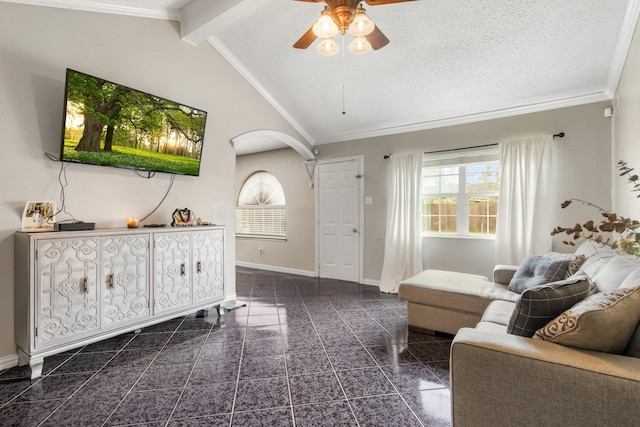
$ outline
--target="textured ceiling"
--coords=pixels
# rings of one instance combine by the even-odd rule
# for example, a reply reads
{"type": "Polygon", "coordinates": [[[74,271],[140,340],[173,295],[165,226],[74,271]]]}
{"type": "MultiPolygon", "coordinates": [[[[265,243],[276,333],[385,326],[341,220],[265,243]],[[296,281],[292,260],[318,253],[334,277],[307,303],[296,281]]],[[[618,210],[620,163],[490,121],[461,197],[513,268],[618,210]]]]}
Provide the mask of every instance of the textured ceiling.
{"type": "MultiPolygon", "coordinates": [[[[347,51],[331,57],[322,57],[315,52],[315,43],[307,50],[292,49],[292,45],[317,18],[324,4],[281,0],[53,0],[9,1],[181,20],[185,40],[196,44],[208,40],[233,64],[298,131],[312,145],[418,130],[610,99],[614,92],[638,17],[638,0],[427,0],[366,7],[369,16],[391,41],[385,48],[362,55],[354,55],[347,51]]],[[[347,46],[351,38],[348,34],[344,39],[347,46]]]]}

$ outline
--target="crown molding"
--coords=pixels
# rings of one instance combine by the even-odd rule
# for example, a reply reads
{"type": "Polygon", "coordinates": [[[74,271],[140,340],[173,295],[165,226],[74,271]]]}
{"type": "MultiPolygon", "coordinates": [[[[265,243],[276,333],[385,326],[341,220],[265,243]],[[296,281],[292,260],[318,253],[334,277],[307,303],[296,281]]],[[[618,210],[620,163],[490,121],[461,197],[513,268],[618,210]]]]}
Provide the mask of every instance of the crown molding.
{"type": "Polygon", "coordinates": [[[7,2],[30,5],[59,8],[92,12],[115,14],[139,17],[180,21],[180,11],[171,9],[146,9],[131,7],[119,6],[97,2],[93,2],[89,3],[85,1],[67,0],[2,0],[7,2]]]}
{"type": "Polygon", "coordinates": [[[621,77],[631,44],[640,13],[640,0],[631,0],[626,11],[624,21],[621,27],[616,47],[614,51],[605,88],[604,92],[611,98],[614,96],[621,77]]]}
{"type": "Polygon", "coordinates": [[[305,140],[308,144],[315,145],[314,139],[294,118],[266,89],[261,83],[223,43],[216,36],[209,36],[207,40],[259,93],[305,140]]]}
{"type": "Polygon", "coordinates": [[[392,135],[426,130],[490,120],[556,109],[586,104],[611,100],[610,96],[603,92],[596,93],[567,98],[541,103],[531,104],[486,112],[458,116],[410,124],[400,124],[393,126],[361,132],[339,135],[322,140],[317,140],[315,144],[319,145],[392,135]]]}

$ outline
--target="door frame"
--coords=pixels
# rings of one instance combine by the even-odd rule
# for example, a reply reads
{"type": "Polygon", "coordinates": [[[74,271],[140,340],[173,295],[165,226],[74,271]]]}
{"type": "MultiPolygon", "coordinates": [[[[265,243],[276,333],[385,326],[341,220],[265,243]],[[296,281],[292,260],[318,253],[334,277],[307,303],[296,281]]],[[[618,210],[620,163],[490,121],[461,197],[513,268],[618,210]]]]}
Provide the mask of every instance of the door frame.
{"type": "Polygon", "coordinates": [[[319,188],[320,172],[319,167],[323,164],[340,163],[348,161],[356,161],[358,165],[358,174],[359,176],[357,190],[358,204],[358,219],[359,223],[358,242],[359,259],[358,264],[358,283],[363,283],[364,267],[364,212],[363,200],[364,188],[364,155],[355,155],[346,157],[327,159],[317,161],[317,167],[314,181],[315,195],[315,243],[315,276],[319,277],[320,265],[319,267],[320,242],[319,238],[320,234],[319,229],[320,224],[319,217],[320,207],[319,188]]]}

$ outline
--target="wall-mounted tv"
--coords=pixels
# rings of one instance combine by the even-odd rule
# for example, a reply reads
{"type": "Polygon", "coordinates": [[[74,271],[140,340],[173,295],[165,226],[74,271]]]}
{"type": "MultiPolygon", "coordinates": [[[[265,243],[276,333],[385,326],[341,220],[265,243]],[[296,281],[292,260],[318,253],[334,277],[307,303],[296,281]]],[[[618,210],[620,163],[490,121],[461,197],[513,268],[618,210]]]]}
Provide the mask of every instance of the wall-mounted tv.
{"type": "Polygon", "coordinates": [[[207,113],[203,110],[165,99],[96,77],[67,68],[65,88],[65,102],[62,143],[60,160],[64,161],[134,169],[144,171],[191,175],[199,175],[207,113]]]}

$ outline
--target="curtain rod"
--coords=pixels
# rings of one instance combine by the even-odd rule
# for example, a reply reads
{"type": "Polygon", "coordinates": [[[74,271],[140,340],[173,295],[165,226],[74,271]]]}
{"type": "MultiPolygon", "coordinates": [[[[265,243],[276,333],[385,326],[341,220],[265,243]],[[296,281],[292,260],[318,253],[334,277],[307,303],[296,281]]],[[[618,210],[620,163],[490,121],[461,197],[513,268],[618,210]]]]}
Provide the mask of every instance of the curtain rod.
{"type": "MultiPolygon", "coordinates": [[[[434,154],[448,152],[453,152],[463,150],[490,147],[499,145],[496,143],[492,144],[489,144],[470,147],[466,147],[453,149],[433,151],[428,152],[424,152],[424,154],[434,154]]],[[[553,135],[553,139],[559,138],[563,138],[566,134],[564,132],[560,132],[553,135]]],[[[385,160],[389,159],[393,154],[388,154],[383,156],[385,160]]]]}

